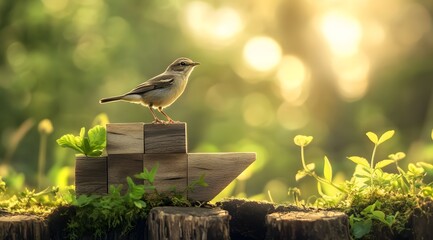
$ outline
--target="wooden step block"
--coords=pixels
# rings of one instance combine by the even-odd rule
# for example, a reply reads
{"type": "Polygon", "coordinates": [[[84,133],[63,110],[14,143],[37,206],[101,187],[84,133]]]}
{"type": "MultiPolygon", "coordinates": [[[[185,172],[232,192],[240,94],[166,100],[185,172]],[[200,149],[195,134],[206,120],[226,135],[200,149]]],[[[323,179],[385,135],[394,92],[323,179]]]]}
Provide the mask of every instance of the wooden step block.
{"type": "Polygon", "coordinates": [[[157,164],[158,164],[158,169],[156,175],[154,184],[159,193],[168,192],[175,189],[178,192],[186,190],[187,183],[188,155],[186,154],[144,154],[144,167],[149,170],[157,164]]]}
{"type": "Polygon", "coordinates": [[[143,154],[113,154],[108,156],[108,185],[116,184],[123,184],[123,188],[122,190],[124,193],[127,189],[127,184],[126,177],[128,176],[132,178],[136,184],[143,184],[143,181],[133,177],[135,175],[140,173],[144,170],[143,163],[143,154]]]}
{"type": "Polygon", "coordinates": [[[346,240],[350,240],[349,227],[349,223],[348,216],[342,212],[330,211],[293,211],[289,212],[278,212],[266,215],[267,234],[266,239],[280,240],[287,239],[293,239],[332,240],[337,239],[346,240]]]}
{"type": "Polygon", "coordinates": [[[255,161],[256,157],[256,153],[190,153],[188,156],[188,185],[193,181],[199,179],[202,174],[205,174],[204,180],[210,186],[206,187],[198,187],[191,192],[188,192],[188,197],[190,200],[201,201],[210,201],[219,193],[231,182],[246,169],[249,165],[255,161]]]}
{"type": "Polygon", "coordinates": [[[186,123],[177,123],[173,124],[144,124],[144,154],[153,153],[187,153],[187,144],[186,123]]]}
{"type": "Polygon", "coordinates": [[[125,154],[144,153],[144,141],[143,143],[144,135],[144,123],[111,123],[106,125],[107,129],[107,145],[106,149],[108,154],[125,154]]]}
{"type": "Polygon", "coordinates": [[[230,219],[230,215],[224,210],[217,208],[211,209],[192,207],[188,208],[184,207],[157,207],[150,210],[148,218],[148,239],[168,239],[172,240],[191,239],[221,240],[230,239],[229,223],[230,219]]]}
{"type": "Polygon", "coordinates": [[[76,193],[77,195],[84,194],[106,194],[108,189],[107,180],[107,157],[96,157],[76,156],[75,179],[76,193]]]}

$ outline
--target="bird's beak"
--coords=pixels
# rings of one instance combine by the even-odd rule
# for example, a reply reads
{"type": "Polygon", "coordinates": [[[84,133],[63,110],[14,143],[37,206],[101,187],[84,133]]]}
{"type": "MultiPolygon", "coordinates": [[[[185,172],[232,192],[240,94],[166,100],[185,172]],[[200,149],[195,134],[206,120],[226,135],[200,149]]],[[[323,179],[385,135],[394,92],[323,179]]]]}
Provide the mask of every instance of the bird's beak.
{"type": "Polygon", "coordinates": [[[198,62],[194,62],[189,65],[196,66],[201,64],[198,62]]]}

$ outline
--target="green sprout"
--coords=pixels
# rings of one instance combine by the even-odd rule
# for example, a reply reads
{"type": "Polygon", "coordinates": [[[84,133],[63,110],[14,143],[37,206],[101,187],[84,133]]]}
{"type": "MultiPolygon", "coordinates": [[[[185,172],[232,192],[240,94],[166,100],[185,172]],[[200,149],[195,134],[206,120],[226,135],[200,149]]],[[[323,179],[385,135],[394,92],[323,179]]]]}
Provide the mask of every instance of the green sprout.
{"type": "Polygon", "coordinates": [[[92,128],[88,131],[87,136],[85,133],[85,127],[81,128],[79,136],[75,136],[71,134],[67,134],[58,139],[57,138],[57,143],[62,147],[70,148],[75,150],[80,153],[86,156],[96,157],[101,155],[106,146],[106,128],[100,125],[96,125],[96,126],[92,128]]]}

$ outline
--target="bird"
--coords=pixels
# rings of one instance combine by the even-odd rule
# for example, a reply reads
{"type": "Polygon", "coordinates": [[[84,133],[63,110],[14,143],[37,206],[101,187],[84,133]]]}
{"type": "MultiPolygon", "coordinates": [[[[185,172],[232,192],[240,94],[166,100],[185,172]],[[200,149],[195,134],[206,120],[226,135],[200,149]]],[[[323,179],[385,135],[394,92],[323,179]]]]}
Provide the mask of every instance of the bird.
{"type": "Polygon", "coordinates": [[[130,91],[122,95],[100,99],[101,104],[118,101],[124,101],[132,103],[140,104],[148,108],[152,114],[154,120],[152,123],[160,124],[161,123],[175,123],[178,121],[175,121],[166,114],[163,109],[171,105],[181,96],[185,89],[190,75],[193,70],[199,63],[185,57],[180,57],[169,65],[164,72],[140,84],[130,91]],[[154,108],[156,109],[167,118],[167,122],[159,119],[158,118],[155,113],[154,108]]]}

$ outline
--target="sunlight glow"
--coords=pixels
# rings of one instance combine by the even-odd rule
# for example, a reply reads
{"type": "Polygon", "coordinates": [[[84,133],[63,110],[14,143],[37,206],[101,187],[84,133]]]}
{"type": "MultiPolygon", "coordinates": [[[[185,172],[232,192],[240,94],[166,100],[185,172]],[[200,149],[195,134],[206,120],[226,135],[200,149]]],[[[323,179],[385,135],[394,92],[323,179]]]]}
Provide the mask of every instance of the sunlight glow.
{"type": "Polygon", "coordinates": [[[361,40],[362,34],[362,29],[360,24],[358,20],[351,16],[345,14],[341,12],[329,12],[321,19],[320,28],[321,31],[328,43],[333,53],[337,55],[342,55],[344,56],[353,54],[357,52],[361,40]]]}
{"type": "Polygon", "coordinates": [[[248,65],[255,70],[264,72],[269,71],[276,67],[279,63],[282,57],[282,50],[280,46],[277,41],[270,37],[264,36],[258,36],[250,39],[245,45],[243,51],[243,55],[244,59],[248,65]]]}
{"type": "Polygon", "coordinates": [[[244,27],[243,21],[238,11],[230,7],[225,6],[217,9],[213,8],[210,4],[200,1],[193,1],[186,5],[184,16],[188,28],[196,39],[203,41],[203,44],[210,44],[214,47],[222,47],[227,45],[233,41],[237,34],[241,32],[244,27]]]}
{"type": "Polygon", "coordinates": [[[366,55],[358,54],[351,57],[346,57],[341,59],[337,59],[334,63],[334,71],[337,75],[338,79],[338,89],[342,97],[349,101],[356,100],[363,97],[367,91],[368,83],[368,77],[370,69],[370,62],[366,55]]]}
{"type": "Polygon", "coordinates": [[[289,102],[298,105],[302,104],[305,100],[308,94],[305,94],[305,85],[308,77],[308,73],[305,65],[302,60],[295,56],[289,55],[285,55],[282,59],[278,68],[277,73],[277,77],[279,84],[281,94],[284,99],[289,102]]]}
{"type": "Polygon", "coordinates": [[[251,126],[260,126],[268,124],[272,121],[274,115],[271,111],[272,105],[270,101],[267,96],[261,93],[252,93],[248,95],[243,99],[243,116],[246,123],[251,126]]]}

